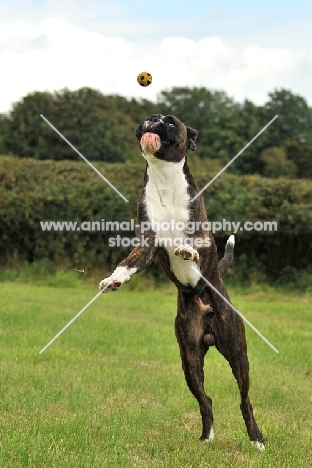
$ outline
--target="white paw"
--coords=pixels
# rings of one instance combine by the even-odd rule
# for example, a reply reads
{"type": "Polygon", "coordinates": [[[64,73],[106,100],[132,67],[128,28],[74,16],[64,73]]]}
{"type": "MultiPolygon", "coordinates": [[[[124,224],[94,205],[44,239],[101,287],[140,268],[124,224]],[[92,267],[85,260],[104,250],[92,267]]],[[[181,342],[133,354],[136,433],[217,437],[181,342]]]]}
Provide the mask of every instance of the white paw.
{"type": "Polygon", "coordinates": [[[116,291],[121,285],[130,281],[132,274],[134,274],[137,270],[136,268],[122,267],[117,267],[114,272],[111,276],[102,280],[99,284],[99,290],[104,292],[116,291]]]}
{"type": "Polygon", "coordinates": [[[204,439],[204,442],[212,442],[214,439],[214,431],[212,426],[209,434],[209,435],[207,439],[204,439]]]}
{"type": "Polygon", "coordinates": [[[174,254],[179,257],[183,258],[185,260],[189,260],[193,261],[193,260],[197,261],[199,259],[199,255],[197,251],[190,246],[188,245],[183,245],[179,247],[178,247],[174,250],[174,254]]]}
{"type": "Polygon", "coordinates": [[[251,445],[255,447],[255,448],[261,452],[264,452],[265,450],[265,444],[258,441],[251,441],[251,445]]]}
{"type": "Polygon", "coordinates": [[[119,281],[115,280],[112,279],[112,276],[102,280],[99,284],[99,290],[105,293],[112,291],[116,291],[121,285],[121,284],[119,281]]]}

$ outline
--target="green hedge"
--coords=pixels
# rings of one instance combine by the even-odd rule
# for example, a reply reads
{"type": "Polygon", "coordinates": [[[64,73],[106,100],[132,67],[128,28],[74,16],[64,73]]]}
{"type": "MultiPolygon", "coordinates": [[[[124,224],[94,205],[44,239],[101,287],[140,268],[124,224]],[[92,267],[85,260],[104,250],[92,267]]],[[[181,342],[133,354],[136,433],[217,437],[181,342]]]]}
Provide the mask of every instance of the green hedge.
{"type": "MultiPolygon", "coordinates": [[[[10,265],[14,260],[32,262],[45,258],[55,262],[73,266],[90,265],[110,269],[129,252],[130,248],[112,248],[108,246],[108,238],[118,234],[110,232],[42,232],[39,221],[97,221],[103,219],[120,221],[133,219],[136,214],[136,204],[143,180],[144,162],[135,165],[128,163],[112,165],[96,163],[96,167],[122,192],[130,203],[125,203],[96,173],[83,162],[54,161],[40,161],[1,156],[0,173],[0,252],[3,265],[10,265]]],[[[236,271],[243,280],[256,272],[270,280],[289,279],[300,270],[310,271],[312,255],[311,236],[312,232],[312,182],[304,180],[265,179],[258,176],[237,176],[222,174],[204,193],[205,201],[209,219],[213,221],[278,221],[278,231],[268,233],[239,231],[236,235],[235,259],[236,271]]],[[[214,176],[205,169],[196,166],[195,177],[200,189],[214,176]]],[[[230,231],[214,233],[221,254],[230,231]]],[[[125,231],[122,236],[130,236],[125,231]]]]}

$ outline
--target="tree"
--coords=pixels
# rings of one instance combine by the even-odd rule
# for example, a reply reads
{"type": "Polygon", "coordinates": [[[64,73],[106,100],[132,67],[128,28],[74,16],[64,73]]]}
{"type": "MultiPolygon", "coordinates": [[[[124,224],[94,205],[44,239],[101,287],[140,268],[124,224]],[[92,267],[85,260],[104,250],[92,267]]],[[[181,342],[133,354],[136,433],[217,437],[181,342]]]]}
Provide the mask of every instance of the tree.
{"type": "Polygon", "coordinates": [[[154,113],[159,113],[159,109],[157,108],[157,104],[150,101],[146,99],[137,99],[133,98],[129,99],[118,95],[110,95],[106,96],[106,101],[111,103],[111,107],[114,107],[118,110],[130,117],[133,122],[138,125],[145,120],[149,116],[154,113]]]}
{"type": "MultiPolygon", "coordinates": [[[[10,115],[0,121],[1,137],[0,143],[1,152],[8,152],[21,157],[33,157],[39,159],[53,159],[57,160],[68,159],[79,160],[79,156],[62,139],[39,115],[42,114],[83,154],[89,159],[116,162],[139,157],[138,144],[134,136],[136,124],[132,119],[130,115],[121,110],[121,99],[103,95],[98,91],[88,88],[82,88],[76,91],[64,89],[53,94],[37,92],[29,94],[14,106],[10,115]]],[[[148,102],[144,102],[144,106],[148,106],[148,102]]],[[[137,110],[141,106],[137,104],[137,110]]]]}
{"type": "Polygon", "coordinates": [[[312,110],[308,105],[305,99],[301,96],[294,94],[290,91],[285,89],[280,89],[268,94],[270,98],[265,104],[263,108],[263,121],[266,122],[272,118],[277,114],[278,118],[273,125],[269,127],[268,132],[276,145],[280,146],[287,138],[292,138],[300,142],[310,151],[312,151],[312,129],[311,125],[312,115],[312,110]]]}
{"type": "Polygon", "coordinates": [[[309,151],[307,147],[302,143],[297,140],[293,139],[286,139],[284,144],[288,160],[292,162],[296,167],[297,171],[297,177],[302,178],[312,178],[312,151],[309,151]]]}
{"type": "Polygon", "coordinates": [[[6,148],[6,142],[8,138],[9,130],[9,122],[8,117],[4,114],[0,114],[0,154],[3,154],[8,152],[6,148]]]}
{"type": "Polygon", "coordinates": [[[272,91],[269,95],[270,99],[266,103],[262,111],[263,123],[268,121],[277,114],[279,118],[267,129],[267,147],[285,146],[287,158],[297,165],[297,173],[299,177],[312,177],[312,128],[311,124],[312,120],[312,110],[303,97],[293,94],[291,91],[284,89],[272,91]]]}
{"type": "Polygon", "coordinates": [[[41,113],[53,115],[54,111],[54,106],[52,94],[44,92],[36,92],[28,95],[13,106],[13,110],[7,118],[7,131],[4,136],[3,143],[4,151],[22,157],[33,157],[43,159],[49,158],[50,148],[57,142],[56,138],[51,137],[46,124],[40,117],[41,113]]]}
{"type": "Polygon", "coordinates": [[[65,89],[52,93],[35,92],[28,95],[14,105],[12,112],[8,116],[0,115],[0,154],[11,153],[20,157],[61,160],[66,159],[80,160],[78,156],[47,123],[40,118],[41,113],[83,154],[89,159],[116,162],[141,159],[134,133],[136,126],[153,113],[174,114],[186,124],[199,131],[197,154],[199,161],[205,160],[216,161],[216,166],[225,165],[278,113],[278,117],[240,156],[226,171],[238,174],[259,174],[272,176],[278,172],[288,177],[312,178],[312,110],[303,97],[296,95],[285,89],[277,90],[269,94],[269,98],[264,106],[258,106],[248,100],[238,104],[223,91],[212,91],[202,87],[176,87],[161,92],[155,103],[145,99],[130,99],[117,95],[104,95],[98,90],[85,87],[74,91],[65,89]]]}
{"type": "MultiPolygon", "coordinates": [[[[260,109],[250,101],[246,101],[242,104],[237,103],[222,91],[211,91],[204,88],[195,88],[177,87],[169,91],[163,91],[160,95],[158,101],[168,113],[173,113],[187,124],[199,130],[197,154],[202,158],[218,159],[224,165],[237,154],[260,129],[260,109]]],[[[244,173],[258,172],[260,164],[256,157],[258,148],[258,144],[251,147],[229,168],[229,172],[244,173]]]]}
{"type": "MultiPolygon", "coordinates": [[[[91,160],[101,160],[109,162],[119,162],[133,157],[138,145],[134,136],[135,124],[130,117],[116,107],[115,102],[110,96],[104,96],[98,91],[87,88],[82,88],[77,91],[73,92],[66,89],[54,94],[56,120],[55,125],[74,146],[83,154],[91,160]]],[[[54,159],[76,159],[77,155],[68,145],[64,144],[60,155],[55,155],[54,159]]]]}

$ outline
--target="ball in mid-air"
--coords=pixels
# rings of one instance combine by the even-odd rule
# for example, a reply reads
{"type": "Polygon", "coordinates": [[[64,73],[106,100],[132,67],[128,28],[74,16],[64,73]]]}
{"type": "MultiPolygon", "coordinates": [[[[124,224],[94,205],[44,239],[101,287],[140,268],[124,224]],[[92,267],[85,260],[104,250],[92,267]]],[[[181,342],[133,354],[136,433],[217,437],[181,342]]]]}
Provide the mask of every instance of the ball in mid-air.
{"type": "Polygon", "coordinates": [[[145,72],[140,73],[137,77],[137,81],[141,86],[145,87],[149,86],[152,82],[152,76],[150,73],[143,71],[145,72]]]}

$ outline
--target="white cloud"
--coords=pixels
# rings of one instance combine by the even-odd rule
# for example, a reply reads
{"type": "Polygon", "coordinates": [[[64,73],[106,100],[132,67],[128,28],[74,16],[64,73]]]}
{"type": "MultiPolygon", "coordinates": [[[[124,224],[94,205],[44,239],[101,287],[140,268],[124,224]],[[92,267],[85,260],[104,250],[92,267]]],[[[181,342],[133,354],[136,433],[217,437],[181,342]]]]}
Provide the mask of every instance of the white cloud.
{"type": "Polygon", "coordinates": [[[78,27],[65,20],[57,19],[48,19],[32,25],[21,22],[14,22],[0,25],[0,64],[1,74],[0,113],[10,110],[11,104],[32,91],[55,90],[65,87],[76,89],[83,86],[89,86],[100,90],[104,93],[117,93],[124,96],[145,97],[153,100],[160,90],[174,86],[204,86],[208,88],[223,90],[238,100],[248,98],[261,105],[266,98],[268,92],[281,87],[289,88],[312,101],[312,93],[308,87],[308,70],[312,70],[312,52],[283,47],[266,47],[255,44],[239,45],[215,36],[194,40],[183,37],[170,37],[151,43],[125,41],[120,35],[110,36],[78,27]],[[148,88],[141,88],[136,82],[136,75],[143,70],[153,73],[153,84],[148,88]]]}

